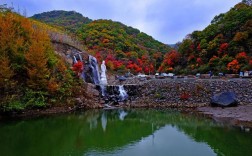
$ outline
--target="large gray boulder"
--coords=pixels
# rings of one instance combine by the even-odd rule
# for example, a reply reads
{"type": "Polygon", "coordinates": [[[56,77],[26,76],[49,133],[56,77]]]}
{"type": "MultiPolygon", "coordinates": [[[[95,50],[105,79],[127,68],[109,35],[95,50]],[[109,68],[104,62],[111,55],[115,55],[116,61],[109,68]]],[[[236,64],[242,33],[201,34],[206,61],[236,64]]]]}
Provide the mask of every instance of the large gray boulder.
{"type": "Polygon", "coordinates": [[[211,99],[211,103],[210,101],[211,106],[228,107],[237,106],[238,104],[237,98],[234,92],[224,92],[214,95],[211,99]]]}
{"type": "Polygon", "coordinates": [[[118,79],[120,82],[125,81],[128,79],[124,76],[119,76],[118,79]]]}

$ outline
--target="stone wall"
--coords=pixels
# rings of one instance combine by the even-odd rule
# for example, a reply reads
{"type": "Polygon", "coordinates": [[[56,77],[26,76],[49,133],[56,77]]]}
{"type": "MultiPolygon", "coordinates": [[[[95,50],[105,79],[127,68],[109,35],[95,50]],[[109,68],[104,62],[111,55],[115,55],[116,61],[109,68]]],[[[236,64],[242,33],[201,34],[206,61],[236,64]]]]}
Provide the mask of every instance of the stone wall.
{"type": "MultiPolygon", "coordinates": [[[[125,84],[123,85],[125,90],[129,96],[129,101],[133,101],[132,100],[137,98],[141,96],[141,86],[136,84],[132,85],[133,84],[125,84]]],[[[108,85],[106,89],[106,93],[109,95],[119,95],[119,85],[108,85]]]]}
{"type": "Polygon", "coordinates": [[[141,107],[145,106],[150,107],[191,107],[204,106],[209,105],[210,99],[214,94],[219,93],[225,91],[232,91],[236,93],[239,103],[243,105],[248,104],[252,105],[252,79],[231,79],[227,80],[221,79],[174,79],[176,80],[170,79],[153,79],[148,81],[147,81],[142,85],[140,86],[140,90],[139,97],[132,102],[131,106],[136,107],[141,107]]]}

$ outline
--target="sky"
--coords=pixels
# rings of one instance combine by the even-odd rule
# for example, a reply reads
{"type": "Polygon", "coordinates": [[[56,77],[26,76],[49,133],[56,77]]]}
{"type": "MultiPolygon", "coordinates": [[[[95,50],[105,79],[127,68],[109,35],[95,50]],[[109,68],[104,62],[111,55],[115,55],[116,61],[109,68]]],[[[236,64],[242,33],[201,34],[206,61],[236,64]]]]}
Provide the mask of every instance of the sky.
{"type": "Polygon", "coordinates": [[[155,39],[166,44],[174,44],[183,40],[187,34],[189,34],[196,30],[202,30],[209,25],[211,21],[215,16],[228,11],[236,4],[242,0],[0,0],[0,4],[6,4],[9,6],[13,6],[17,11],[19,7],[20,13],[21,13],[25,10],[28,17],[35,14],[55,10],[75,11],[80,13],[84,16],[93,20],[100,19],[110,19],[114,21],[118,21],[126,25],[134,27],[151,36],[155,39]]]}

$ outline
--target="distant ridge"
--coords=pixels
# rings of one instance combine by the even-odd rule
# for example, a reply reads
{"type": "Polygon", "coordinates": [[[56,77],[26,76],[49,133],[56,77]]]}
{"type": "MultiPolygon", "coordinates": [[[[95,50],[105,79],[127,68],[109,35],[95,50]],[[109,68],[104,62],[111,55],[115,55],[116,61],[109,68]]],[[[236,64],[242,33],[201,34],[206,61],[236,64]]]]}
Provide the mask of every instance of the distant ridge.
{"type": "Polygon", "coordinates": [[[83,24],[87,24],[93,21],[87,17],[85,17],[81,14],[74,11],[69,11],[57,10],[53,10],[55,11],[51,11],[33,15],[31,18],[34,19],[38,20],[51,25],[54,25],[66,28],[68,30],[71,32],[76,32],[83,24]]]}

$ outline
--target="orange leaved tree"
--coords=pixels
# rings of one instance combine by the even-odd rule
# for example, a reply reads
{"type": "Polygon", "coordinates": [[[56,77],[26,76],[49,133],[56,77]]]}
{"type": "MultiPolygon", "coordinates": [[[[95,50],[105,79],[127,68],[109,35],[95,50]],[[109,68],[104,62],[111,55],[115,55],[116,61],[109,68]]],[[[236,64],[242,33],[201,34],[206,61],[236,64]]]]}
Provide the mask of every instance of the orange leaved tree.
{"type": "Polygon", "coordinates": [[[1,58],[0,56],[0,68],[1,66],[0,71],[0,88],[2,88],[6,89],[9,85],[11,82],[11,78],[13,77],[14,73],[12,69],[11,68],[9,59],[6,57],[2,56],[1,58]]]}
{"type": "Polygon", "coordinates": [[[49,75],[49,70],[47,66],[48,60],[46,56],[46,51],[47,49],[46,44],[44,44],[45,41],[49,39],[46,33],[42,31],[37,30],[35,33],[35,30],[32,34],[32,38],[33,38],[30,48],[29,46],[29,50],[25,55],[25,56],[27,63],[26,67],[28,76],[29,77],[27,81],[28,86],[35,89],[44,89],[47,87],[49,75]]]}
{"type": "Polygon", "coordinates": [[[239,62],[238,62],[235,58],[232,62],[228,63],[227,68],[229,70],[231,70],[235,73],[237,73],[240,68],[239,62]]]}

